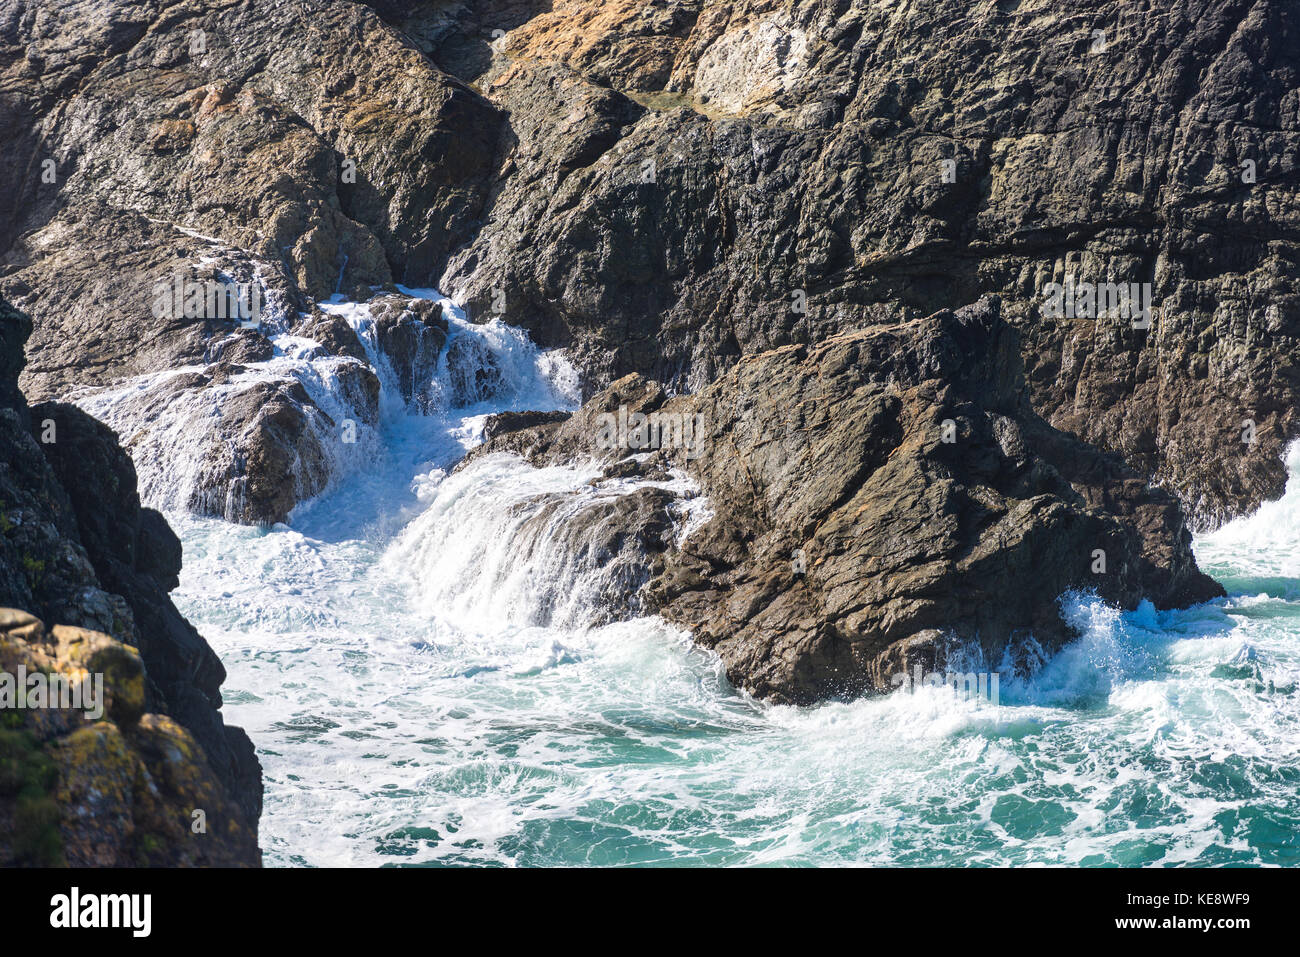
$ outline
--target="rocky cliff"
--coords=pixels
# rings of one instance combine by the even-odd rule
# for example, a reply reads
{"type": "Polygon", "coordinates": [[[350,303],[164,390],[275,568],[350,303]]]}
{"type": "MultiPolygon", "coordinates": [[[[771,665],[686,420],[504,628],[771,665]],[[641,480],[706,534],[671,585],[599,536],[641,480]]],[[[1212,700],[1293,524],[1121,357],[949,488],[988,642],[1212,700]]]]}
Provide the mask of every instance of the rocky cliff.
{"type": "MultiPolygon", "coordinates": [[[[34,398],[203,361],[213,321],[160,321],[149,313],[153,283],[205,261],[229,275],[255,274],[289,327],[311,299],[393,281],[433,286],[571,350],[594,390],[632,371],[679,389],[700,389],[743,355],[998,296],[1021,338],[1035,408],[1051,422],[1115,452],[1180,495],[1196,526],[1211,526],[1282,492],[1281,448],[1295,435],[1300,115],[1300,9],[1290,0],[944,0],[929,3],[664,0],[651,6],[630,2],[387,2],[68,2],[53,11],[26,0],[0,2],[0,152],[22,180],[7,196],[0,286],[37,318],[25,383],[34,398]],[[1044,315],[1050,283],[1137,284],[1152,305],[1149,328],[1082,310],[1044,315]]],[[[249,445],[284,444],[274,426],[257,423],[249,445]]]]}
{"type": "Polygon", "coordinates": [[[166,864],[258,864],[257,824],[261,809],[261,770],[247,735],[222,721],[220,687],[226,672],[214,652],[167,598],[181,567],[181,545],[160,514],[139,504],[134,468],[109,429],[74,407],[50,403],[29,407],[15,386],[30,322],[0,298],[0,338],[4,345],[0,382],[0,606],[5,606],[0,644],[0,671],[84,676],[103,673],[108,707],[98,721],[72,709],[22,710],[9,703],[1,714],[0,817],[14,826],[0,829],[0,862],[117,865],[166,864]],[[205,831],[196,833],[194,811],[202,811],[205,831]]]}
{"type": "MultiPolygon", "coordinates": [[[[646,594],[721,650],[737,640],[740,681],[795,701],[828,692],[826,641],[871,673],[884,645],[925,634],[947,613],[1001,645],[1025,627],[1055,632],[1047,591],[1080,580],[1084,551],[1109,555],[1105,596],[1129,605],[1140,592],[1172,604],[1213,593],[1191,565],[1182,521],[1208,528],[1283,491],[1282,447],[1298,435],[1300,8],[1290,0],[660,0],[497,0],[476,4],[423,0],[70,1],[53,10],[31,0],[0,0],[0,155],[22,174],[0,223],[0,286],[36,319],[22,386],[34,400],[72,399],[111,425],[155,475],[183,441],[194,466],[175,505],[244,522],[280,522],[336,474],[342,433],[374,424],[377,356],[407,381],[402,399],[420,408],[419,378],[447,331],[395,286],[439,287],[481,320],[499,317],[568,352],[601,402],[633,384],[641,402],[682,402],[722,423],[740,421],[746,401],[795,430],[810,426],[774,403],[869,420],[870,440],[821,423],[850,452],[833,482],[844,501],[822,502],[792,476],[739,485],[725,469],[755,470],[740,427],[732,464],[685,463],[727,512],[695,558],[670,552],[660,500],[650,494],[603,525],[607,547],[659,583],[646,594]],[[213,309],[159,310],[159,288],[233,282],[256,290],[265,308],[252,329],[213,309]],[[830,597],[807,571],[782,604],[773,591],[786,547],[866,572],[830,597]],[[960,364],[899,365],[889,350],[948,349],[969,346],[1007,388],[943,382],[960,364]],[[913,523],[912,545],[880,527],[856,544],[813,536],[807,522],[844,525],[843,502],[913,523]],[[745,629],[753,616],[791,629],[820,676],[809,677],[783,647],[745,629]],[[370,303],[366,342],[320,303],[334,293],[370,303]],[[920,428],[955,401],[974,409],[955,446],[920,428]],[[1016,592],[1017,574],[1047,568],[1042,591],[1016,592]],[[990,618],[987,587],[1015,598],[990,618]],[[820,391],[827,381],[852,392],[849,406],[820,391]],[[926,318],[992,310],[997,320],[926,318]],[[330,395],[306,387],[328,377],[330,395]]],[[[498,446],[533,453],[583,416],[502,437],[498,446]]]]}
{"type": "Polygon", "coordinates": [[[669,0],[655,5],[569,0],[530,10],[523,4],[485,4],[453,28],[439,4],[414,4],[392,21],[413,31],[435,60],[473,80],[509,119],[500,139],[501,174],[473,242],[456,251],[440,282],[484,310],[503,302],[506,317],[578,352],[595,386],[632,371],[691,390],[707,384],[741,355],[964,304],[994,292],[1020,330],[1034,404],[1054,424],[1110,449],[1176,491],[1198,526],[1210,526],[1282,493],[1281,450],[1300,430],[1296,418],[1300,187],[1300,8],[1290,0],[942,0],[928,3],[669,0]],[[1151,328],[1070,309],[1066,317],[1043,314],[1048,285],[1149,283],[1151,328]],[[458,54],[460,45],[502,31],[478,60],[458,54]]]}

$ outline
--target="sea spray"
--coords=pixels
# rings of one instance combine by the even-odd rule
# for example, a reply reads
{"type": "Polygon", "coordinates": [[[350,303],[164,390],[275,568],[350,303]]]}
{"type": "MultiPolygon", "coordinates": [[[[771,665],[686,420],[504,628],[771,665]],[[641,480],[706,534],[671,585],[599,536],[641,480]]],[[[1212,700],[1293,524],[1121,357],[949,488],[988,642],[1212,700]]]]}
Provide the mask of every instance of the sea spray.
{"type": "MultiPolygon", "coordinates": [[[[633,864],[1172,865],[1295,864],[1300,698],[1285,683],[1300,671],[1300,602],[1281,585],[1282,546],[1238,523],[1198,542],[1198,558],[1232,575],[1234,597],[1186,610],[1120,612],[1085,594],[1065,596],[1061,607],[1082,636],[1057,654],[1021,649],[1031,666],[1009,679],[1003,662],[974,662],[967,669],[999,672],[1001,706],[994,709],[938,689],[802,708],[761,704],[729,686],[716,658],[652,617],[588,628],[560,624],[583,604],[564,605],[592,569],[583,558],[556,584],[540,574],[558,560],[540,526],[529,556],[510,557],[528,520],[556,496],[598,497],[584,468],[530,470],[521,462],[492,457],[449,475],[455,450],[475,441],[489,402],[444,422],[406,414],[384,427],[381,459],[294,515],[297,527],[265,534],[207,519],[177,518],[187,557],[178,600],[228,664],[227,713],[258,741],[269,784],[262,827],[268,862],[279,864],[633,864]]],[[[1291,488],[1271,526],[1300,514],[1291,488]]]]}
{"type": "MultiPolygon", "coordinates": [[[[311,402],[297,403],[304,416],[307,439],[319,456],[297,456],[290,475],[298,503],[367,471],[382,454],[381,428],[402,433],[409,412],[389,363],[374,340],[372,319],[365,305],[337,299],[321,308],[344,317],[354,328],[380,381],[378,420],[374,420],[356,383],[359,363],[351,357],[328,355],[316,341],[279,331],[270,338],[274,354],[267,360],[242,363],[234,373],[196,388],[190,381],[209,372],[200,365],[135,378],[108,389],[84,390],[71,399],[121,434],[138,472],[142,500],[153,508],[238,517],[246,484],[232,439],[222,434],[222,409],[244,390],[271,385],[304,390],[311,402]]],[[[500,323],[470,324],[455,303],[440,300],[452,331],[424,391],[444,398],[421,411],[433,415],[434,443],[446,464],[453,462],[479,437],[474,421],[500,409],[573,408],[577,398],[577,373],[560,357],[539,352],[523,332],[500,323]],[[439,441],[450,429],[459,433],[452,442],[439,441]]],[[[435,290],[403,290],[414,297],[439,298],[435,290]]]]}

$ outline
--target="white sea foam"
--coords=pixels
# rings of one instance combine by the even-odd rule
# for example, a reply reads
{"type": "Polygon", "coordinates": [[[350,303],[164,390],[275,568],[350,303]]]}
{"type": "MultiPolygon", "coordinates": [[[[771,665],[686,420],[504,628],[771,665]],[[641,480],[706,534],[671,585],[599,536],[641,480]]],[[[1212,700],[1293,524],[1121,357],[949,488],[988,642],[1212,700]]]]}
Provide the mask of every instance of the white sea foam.
{"type": "MultiPolygon", "coordinates": [[[[454,458],[481,435],[482,419],[493,407],[544,408],[577,398],[538,354],[503,327],[489,349],[514,372],[510,393],[432,418],[389,409],[376,461],[294,515],[294,528],[258,530],[177,515],[187,554],[179,601],[227,662],[227,718],[249,728],[268,775],[263,839],[272,864],[492,863],[511,864],[631,863],[1170,864],[1297,863],[1293,832],[1300,772],[1300,612],[1278,530],[1300,515],[1296,481],[1283,501],[1198,543],[1198,553],[1236,583],[1234,598],[1182,611],[1117,611],[1086,595],[1065,596],[1061,607],[1083,636],[1026,677],[1003,679],[1000,706],[960,699],[942,688],[811,708],[767,707],[732,689],[714,657],[656,618],[581,627],[608,580],[599,562],[560,547],[561,516],[608,496],[632,494],[636,483],[599,483],[595,467],[532,469],[515,459],[493,456],[451,474],[454,458]]],[[[695,500],[682,522],[704,520],[708,502],[695,500]]]]}

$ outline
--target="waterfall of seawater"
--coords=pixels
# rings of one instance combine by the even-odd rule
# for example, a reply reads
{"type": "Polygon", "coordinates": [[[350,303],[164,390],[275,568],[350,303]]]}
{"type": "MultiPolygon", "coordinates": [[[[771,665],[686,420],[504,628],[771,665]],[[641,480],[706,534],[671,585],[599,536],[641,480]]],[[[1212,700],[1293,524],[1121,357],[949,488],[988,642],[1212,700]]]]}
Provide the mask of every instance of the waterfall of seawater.
{"type": "MultiPolygon", "coordinates": [[[[607,593],[635,581],[637,568],[606,568],[565,546],[562,530],[573,512],[635,485],[596,481],[596,468],[537,468],[497,455],[448,475],[493,410],[574,407],[572,370],[504,325],[474,326],[452,312],[453,329],[433,383],[443,400],[431,414],[410,414],[384,380],[381,421],[364,458],[347,463],[329,491],[295,510],[291,525],[262,530],[172,513],[186,553],[178,604],[219,651],[229,670],[225,711],[256,741],[267,776],[262,842],[270,865],[761,863],[1029,864],[1298,863],[1300,807],[1300,535],[1300,451],[1285,499],[1198,542],[1201,564],[1228,586],[1232,598],[1184,611],[1120,613],[1086,597],[1065,597],[1062,608],[1084,635],[1025,679],[1003,681],[999,705],[959,700],[945,688],[811,708],[769,707],[734,691],[711,655],[653,617],[591,628],[585,623],[607,593]]],[[[350,317],[385,378],[358,306],[329,306],[350,317]]]]}

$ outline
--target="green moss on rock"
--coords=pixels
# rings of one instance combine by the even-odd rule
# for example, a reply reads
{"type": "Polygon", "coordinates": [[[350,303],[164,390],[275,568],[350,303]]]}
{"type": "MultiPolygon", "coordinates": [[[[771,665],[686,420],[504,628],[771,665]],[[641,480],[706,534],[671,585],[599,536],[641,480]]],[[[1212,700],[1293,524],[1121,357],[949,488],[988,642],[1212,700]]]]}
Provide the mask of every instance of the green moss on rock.
{"type": "Polygon", "coordinates": [[[59,827],[60,813],[55,798],[59,775],[57,766],[40,748],[34,736],[25,731],[0,730],[0,799],[9,798],[13,803],[11,830],[7,847],[0,838],[0,865],[50,867],[65,864],[62,839],[59,827]]]}

